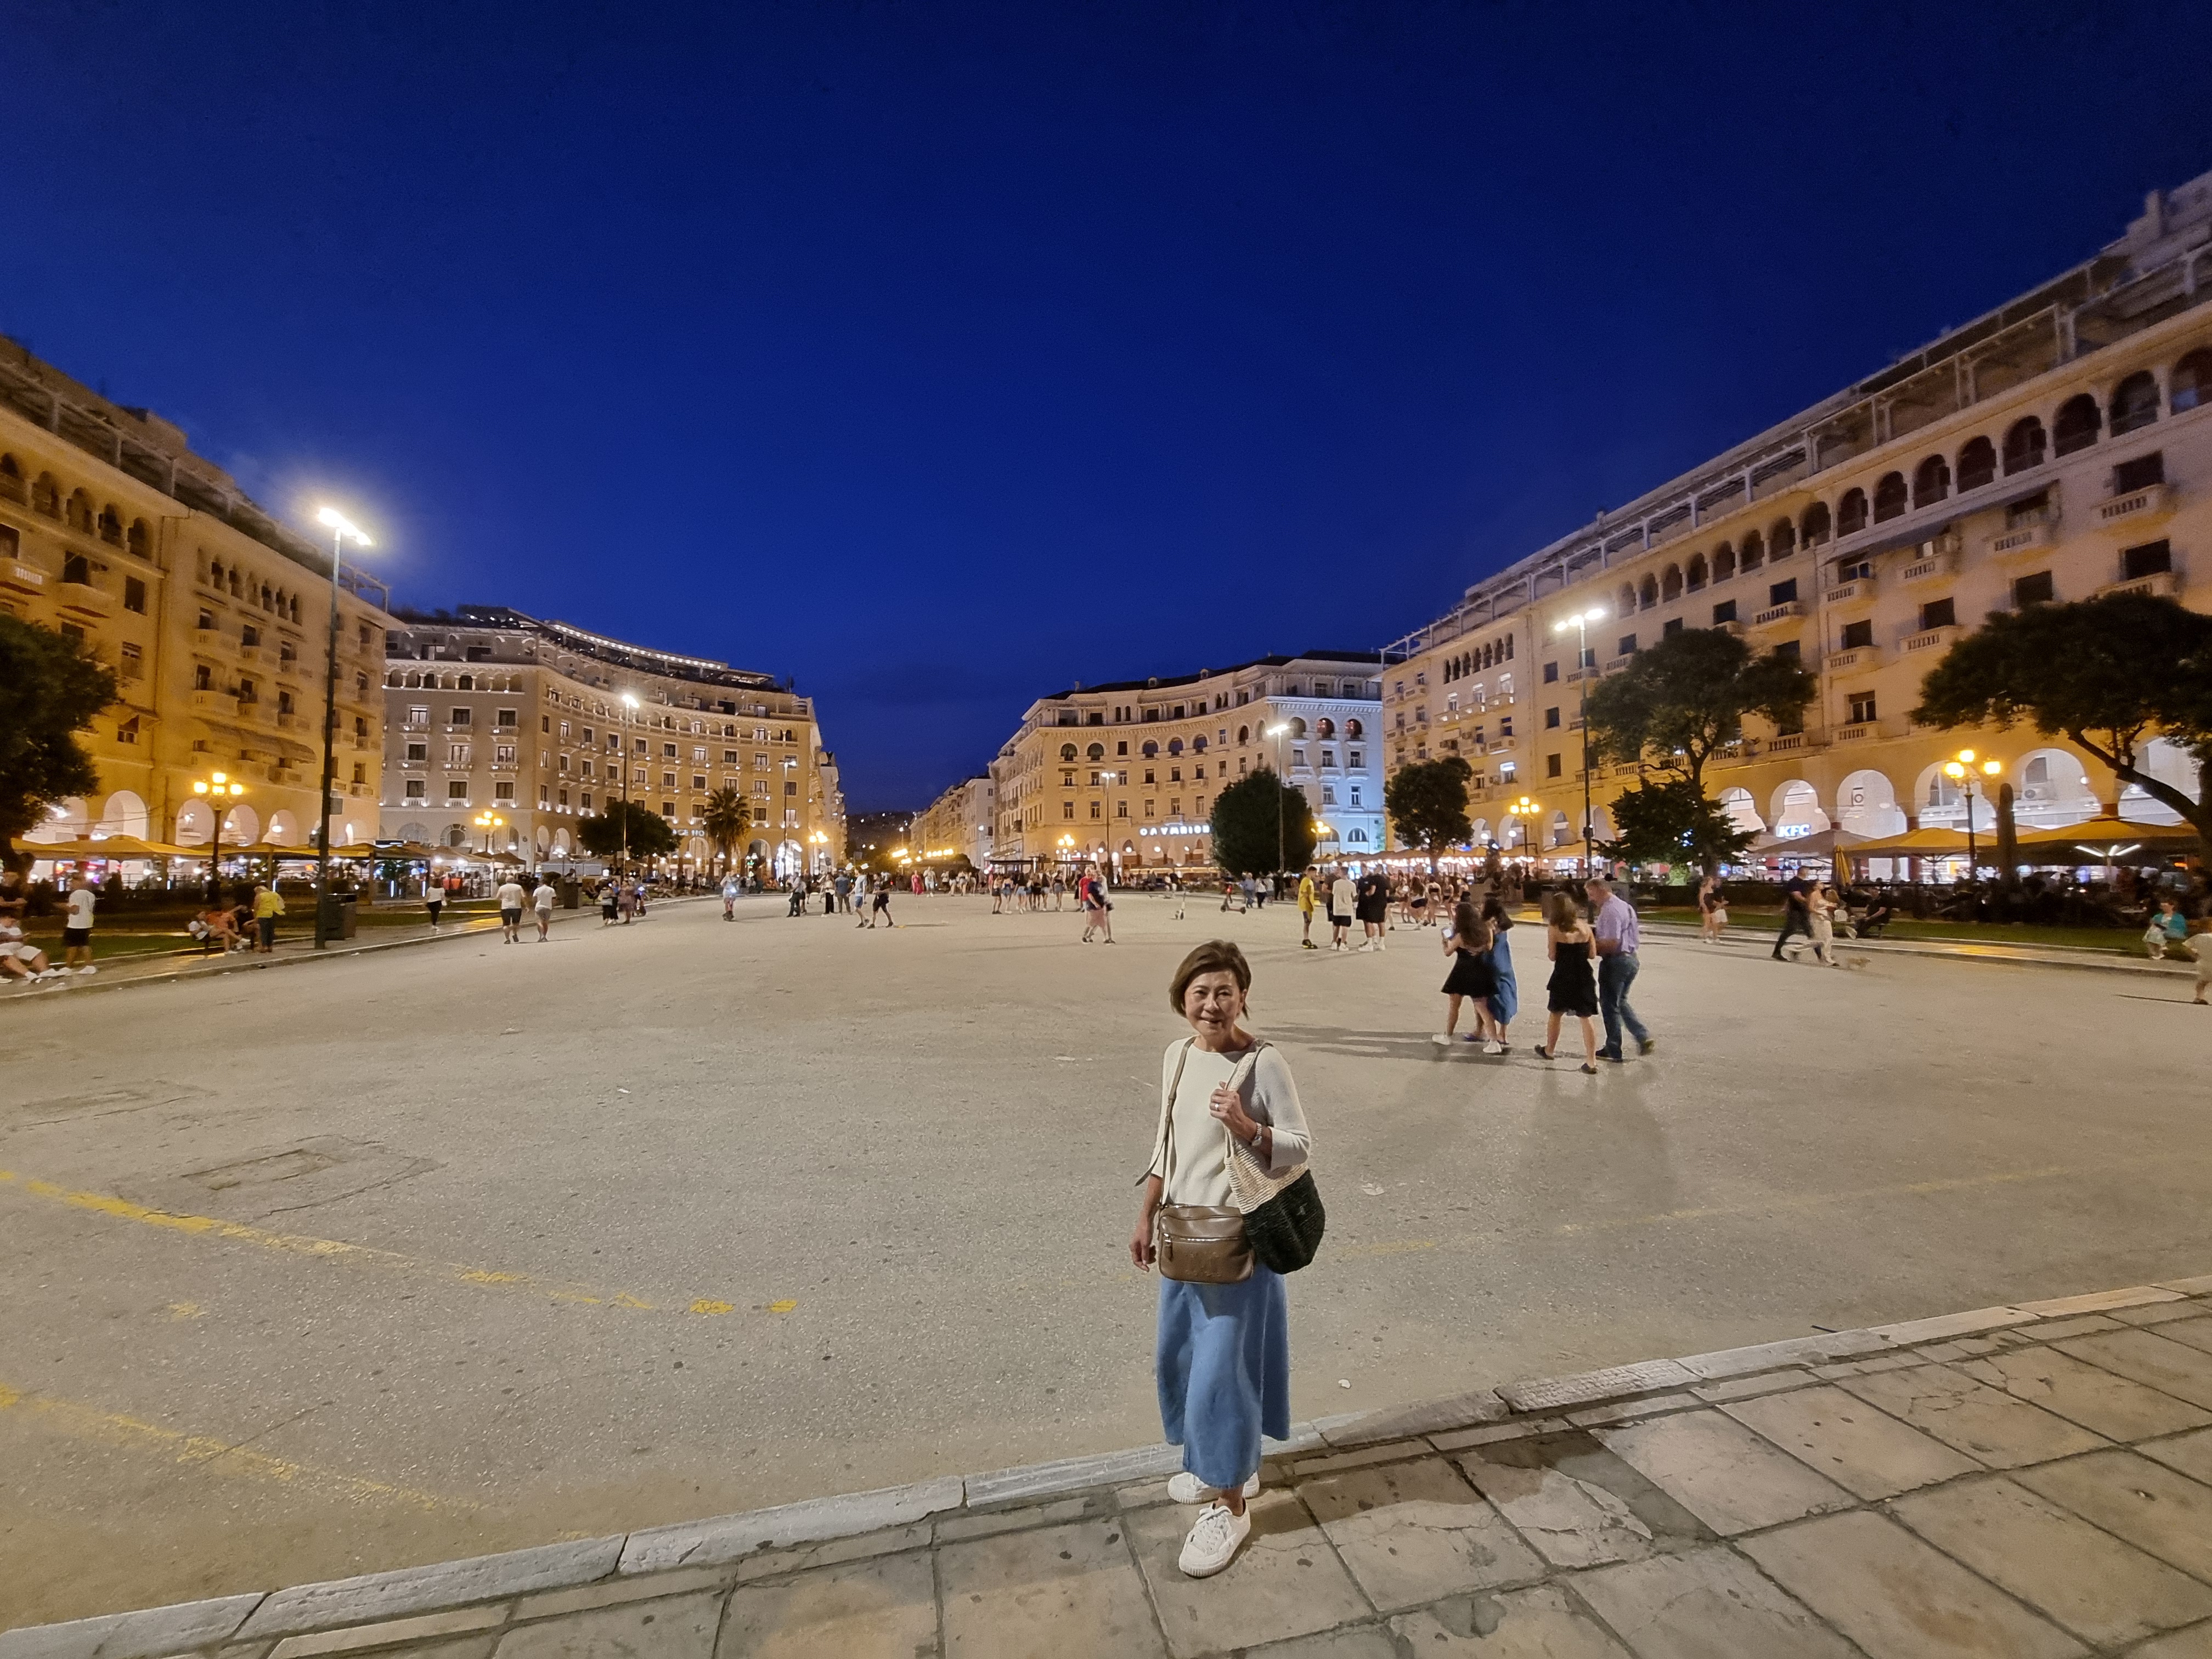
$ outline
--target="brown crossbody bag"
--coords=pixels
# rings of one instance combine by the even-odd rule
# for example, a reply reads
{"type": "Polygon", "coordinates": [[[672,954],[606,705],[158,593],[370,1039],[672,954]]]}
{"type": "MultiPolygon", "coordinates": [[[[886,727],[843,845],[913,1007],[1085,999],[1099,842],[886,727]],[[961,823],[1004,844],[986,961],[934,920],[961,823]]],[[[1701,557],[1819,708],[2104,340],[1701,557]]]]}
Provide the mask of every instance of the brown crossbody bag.
{"type": "MultiPolygon", "coordinates": [[[[1233,1206],[1162,1205],[1155,1215],[1156,1262],[1164,1278],[1183,1282],[1233,1284],[1250,1278],[1255,1261],[1247,1237],[1244,1213],[1233,1206]]],[[[1175,1157],[1174,1111],[1177,1091],[1191,1043],[1186,1041],[1165,1097],[1165,1145],[1162,1164],[1164,1187],[1171,1183],[1175,1157]]],[[[1237,1084],[1259,1052],[1257,1044],[1232,1075],[1232,1084],[1237,1084]]]]}

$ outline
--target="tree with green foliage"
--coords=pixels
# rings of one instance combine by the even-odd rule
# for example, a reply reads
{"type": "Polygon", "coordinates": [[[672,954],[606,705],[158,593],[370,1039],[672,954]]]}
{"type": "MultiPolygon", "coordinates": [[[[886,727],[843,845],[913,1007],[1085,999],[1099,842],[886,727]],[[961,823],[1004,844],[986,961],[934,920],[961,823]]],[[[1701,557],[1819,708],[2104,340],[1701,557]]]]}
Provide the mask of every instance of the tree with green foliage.
{"type": "Polygon", "coordinates": [[[706,799],[702,817],[702,827],[724,866],[727,866],[736,845],[746,837],[750,827],[750,814],[747,802],[735,786],[726,785],[713,792],[706,799]]]}
{"type": "Polygon", "coordinates": [[[1632,864],[1692,864],[1707,872],[1741,858],[1753,839],[1752,833],[1738,829],[1730,817],[1686,777],[1641,781],[1616,798],[1610,807],[1619,838],[1595,843],[1605,858],[1632,864]]]}
{"type": "Polygon", "coordinates": [[[1454,756],[1401,766],[1386,783],[1384,803],[1393,831],[1401,845],[1426,853],[1432,866],[1440,850],[1466,843],[1473,834],[1468,809],[1468,789],[1473,769],[1465,759],[1454,756]]]}
{"type": "Polygon", "coordinates": [[[639,803],[611,799],[603,812],[581,817],[577,827],[578,840],[586,851],[604,861],[613,862],[625,854],[631,859],[648,859],[672,854],[678,845],[675,832],[664,817],[639,803]]]}
{"type": "Polygon", "coordinates": [[[72,795],[90,795],[100,787],[96,768],[77,738],[100,711],[118,699],[118,681],[113,670],[94,657],[82,643],[47,628],[0,612],[0,860],[21,869],[28,857],[14,852],[14,841],[34,827],[51,804],[72,795]]]}
{"type": "Polygon", "coordinates": [[[1756,654],[1734,634],[1717,629],[1686,629],[1664,636],[1632,656],[1626,668],[1599,681],[1588,693],[1587,728],[1593,762],[1634,764],[1644,773],[1686,780],[1702,796],[1704,771],[1715,754],[1741,738],[1743,718],[1755,714],[1785,729],[1797,722],[1817,692],[1817,682],[1792,653],[1756,654]]]}
{"type": "Polygon", "coordinates": [[[1211,817],[1213,857],[1225,873],[1240,876],[1304,868],[1312,859],[1317,841],[1311,809],[1303,792],[1280,780],[1272,769],[1263,769],[1224,787],[1216,797],[1211,817]]]}
{"type": "Polygon", "coordinates": [[[2212,618],[2154,594],[2123,592],[2076,603],[2038,605],[1989,616],[1984,627],[1954,642],[1924,680],[1914,721],[1942,728],[2027,722],[2045,735],[2060,735],[2190,823],[2208,848],[2212,848],[2212,788],[2201,786],[2198,799],[2141,769],[2149,740],[2160,736],[2189,749],[2212,781],[2212,618]]]}

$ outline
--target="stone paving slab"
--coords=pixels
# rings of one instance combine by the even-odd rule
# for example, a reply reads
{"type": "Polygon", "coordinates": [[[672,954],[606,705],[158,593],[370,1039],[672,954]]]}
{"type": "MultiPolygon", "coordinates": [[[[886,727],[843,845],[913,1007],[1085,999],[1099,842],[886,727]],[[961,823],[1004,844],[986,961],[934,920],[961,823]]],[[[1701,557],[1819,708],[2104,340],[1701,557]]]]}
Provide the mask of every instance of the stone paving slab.
{"type": "Polygon", "coordinates": [[[1306,1425],[1269,1451],[1251,1540],[1225,1572],[1194,1582],[1176,1563],[1194,1512],[1165,1498],[1175,1450],[1159,1447],[939,1480],[416,1569],[0,1633],[0,1659],[2051,1659],[2095,1653],[2145,1659],[2212,1658],[2212,1276],[2042,1301],[1469,1392],[1423,1406],[1306,1425]]]}

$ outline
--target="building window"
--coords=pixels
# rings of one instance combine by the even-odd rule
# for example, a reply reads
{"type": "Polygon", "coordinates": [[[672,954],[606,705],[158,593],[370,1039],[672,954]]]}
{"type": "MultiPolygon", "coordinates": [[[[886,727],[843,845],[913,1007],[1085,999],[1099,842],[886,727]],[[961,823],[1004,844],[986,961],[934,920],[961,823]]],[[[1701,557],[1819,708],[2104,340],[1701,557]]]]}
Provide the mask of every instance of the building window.
{"type": "Polygon", "coordinates": [[[2172,568],[2170,542],[2161,539],[2155,542],[2127,548],[2122,553],[2124,579],[2132,580],[2170,571],[2172,568]]]}
{"type": "Polygon", "coordinates": [[[579,805],[580,811],[588,812],[592,809],[592,792],[585,791],[580,793],[579,805]]]}
{"type": "Polygon", "coordinates": [[[1945,627],[1954,626],[1956,622],[1954,600],[1949,597],[1923,604],[1920,611],[1920,628],[1923,632],[1945,627]]]}
{"type": "Polygon", "coordinates": [[[2029,605],[2052,602],[2055,597],[2055,587],[2051,573],[2045,571],[2019,577],[2012,584],[2013,600],[2015,607],[2024,608],[2029,605]]]}
{"type": "Polygon", "coordinates": [[[1847,650],[1868,647],[1874,644],[1872,620],[1863,620],[1848,623],[1844,626],[1841,635],[1841,648],[1847,650]]]}
{"type": "Polygon", "coordinates": [[[2063,457],[2096,444],[2102,427],[2102,415],[2095,398],[2086,392],[2069,399],[2059,410],[2052,423],[2053,453],[2063,457]]]}
{"type": "Polygon", "coordinates": [[[515,799],[515,786],[512,781],[501,781],[494,784],[494,800],[499,803],[512,804],[515,799]]]}
{"type": "Polygon", "coordinates": [[[1620,636],[1616,655],[1620,656],[1632,655],[1638,648],[1638,635],[1632,633],[1620,636]]]}
{"type": "Polygon", "coordinates": [[[410,778],[404,781],[404,798],[411,800],[423,800],[427,795],[427,784],[424,780],[410,778]]]}
{"type": "Polygon", "coordinates": [[[1116,802],[1116,818],[1124,819],[1128,817],[1128,804],[1125,799],[1116,802]]]}
{"type": "Polygon", "coordinates": [[[467,781],[449,781],[447,787],[449,802],[465,802],[469,797],[467,781]]]}
{"type": "Polygon", "coordinates": [[[126,577],[124,586],[124,605],[127,611],[142,614],[146,611],[146,587],[143,580],[134,577],[126,577]]]}
{"type": "Polygon", "coordinates": [[[1094,800],[1090,803],[1090,817],[1094,820],[1099,819],[1102,816],[1102,802],[1094,800]]]}
{"type": "Polygon", "coordinates": [[[708,779],[702,775],[693,775],[691,787],[696,792],[704,792],[708,787],[708,779]]]}
{"type": "Polygon", "coordinates": [[[1770,585],[1769,605],[1778,605],[1796,601],[1798,598],[1797,583],[1795,578],[1770,585]]]}
{"type": "Polygon", "coordinates": [[[2112,487],[2113,495],[2125,495],[2164,483],[2162,452],[2154,452],[2118,465],[2113,471],[2112,487]]]}
{"type": "Polygon", "coordinates": [[[1334,790],[1333,785],[1324,784],[1322,789],[1322,798],[1323,805],[1333,805],[1336,804],[1334,790]]]}
{"type": "Polygon", "coordinates": [[[469,707],[452,708],[449,724],[457,726],[470,726],[472,722],[472,710],[469,707]]]}
{"type": "Polygon", "coordinates": [[[140,728],[139,717],[134,716],[119,723],[117,732],[118,743],[134,744],[137,742],[140,728]]]}
{"type": "Polygon", "coordinates": [[[1854,693],[1848,698],[1848,722],[1855,726],[1873,723],[1876,718],[1876,697],[1873,692],[1854,693]]]}
{"type": "Polygon", "coordinates": [[[465,743],[449,744],[447,766],[464,767],[469,764],[471,755],[471,746],[465,743]]]}
{"type": "Polygon", "coordinates": [[[119,646],[119,673],[125,680],[132,680],[141,678],[143,672],[143,649],[136,643],[125,642],[119,646]]]}
{"type": "Polygon", "coordinates": [[[1559,678],[1559,665],[1557,661],[1550,661],[1543,665],[1541,678],[1543,683],[1547,684],[1556,683],[1559,678]]]}
{"type": "Polygon", "coordinates": [[[1556,729],[1561,725],[1560,710],[1557,706],[1545,709],[1544,724],[1546,729],[1556,729]]]}

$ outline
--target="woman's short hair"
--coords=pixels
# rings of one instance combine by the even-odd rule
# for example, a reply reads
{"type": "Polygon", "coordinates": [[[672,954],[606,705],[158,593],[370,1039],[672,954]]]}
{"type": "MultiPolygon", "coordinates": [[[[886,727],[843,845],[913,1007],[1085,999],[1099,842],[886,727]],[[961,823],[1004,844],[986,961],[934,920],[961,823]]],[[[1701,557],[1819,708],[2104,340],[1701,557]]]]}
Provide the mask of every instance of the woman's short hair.
{"type": "Polygon", "coordinates": [[[1547,896],[1545,906],[1547,921],[1553,927],[1563,932],[1571,931],[1578,924],[1579,915],[1571,897],[1561,891],[1555,891],[1547,896]]]}
{"type": "Polygon", "coordinates": [[[1179,1015],[1184,1012],[1184,996],[1190,983],[1201,975],[1225,971],[1234,975],[1241,994],[1249,994],[1252,972],[1241,949],[1231,941],[1216,939],[1199,945],[1185,957],[1170,981],[1170,1007],[1179,1015]]]}

